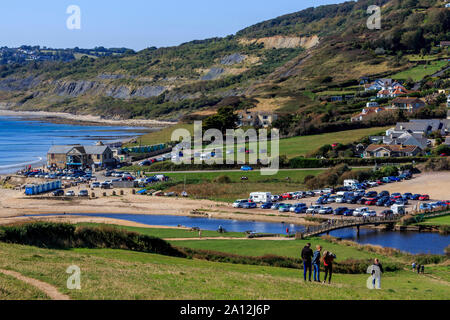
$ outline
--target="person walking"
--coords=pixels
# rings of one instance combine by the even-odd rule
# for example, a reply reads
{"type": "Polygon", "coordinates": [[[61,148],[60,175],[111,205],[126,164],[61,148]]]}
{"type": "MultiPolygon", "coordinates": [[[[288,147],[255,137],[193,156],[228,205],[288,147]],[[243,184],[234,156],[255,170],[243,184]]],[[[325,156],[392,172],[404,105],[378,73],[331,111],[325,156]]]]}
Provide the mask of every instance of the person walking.
{"type": "Polygon", "coordinates": [[[377,257],[374,259],[374,263],[372,266],[372,271],[371,273],[373,278],[372,281],[373,288],[380,289],[381,289],[381,275],[384,271],[382,265],[377,257]]]}
{"type": "Polygon", "coordinates": [[[421,265],[421,273],[424,274],[424,265],[421,265]]]}
{"type": "Polygon", "coordinates": [[[304,279],[306,282],[306,276],[308,269],[309,271],[309,281],[311,281],[311,276],[312,272],[311,268],[312,266],[312,262],[313,252],[311,248],[310,249],[311,245],[310,243],[307,243],[305,247],[303,249],[301,253],[301,257],[303,261],[304,273],[304,279]]]}
{"type": "Polygon", "coordinates": [[[316,248],[317,249],[314,253],[312,261],[313,265],[313,278],[315,282],[320,282],[320,267],[321,249],[322,249],[320,245],[317,245],[316,248]]]}
{"type": "Polygon", "coordinates": [[[329,285],[331,283],[332,273],[332,269],[333,261],[336,257],[332,252],[324,251],[323,254],[323,260],[325,272],[324,280],[323,283],[326,283],[328,276],[328,281],[329,285]]]}
{"type": "Polygon", "coordinates": [[[421,267],[421,266],[419,263],[417,266],[417,272],[419,275],[421,267]]]}
{"type": "Polygon", "coordinates": [[[412,264],[412,270],[414,273],[416,268],[416,264],[414,261],[412,264]]]}

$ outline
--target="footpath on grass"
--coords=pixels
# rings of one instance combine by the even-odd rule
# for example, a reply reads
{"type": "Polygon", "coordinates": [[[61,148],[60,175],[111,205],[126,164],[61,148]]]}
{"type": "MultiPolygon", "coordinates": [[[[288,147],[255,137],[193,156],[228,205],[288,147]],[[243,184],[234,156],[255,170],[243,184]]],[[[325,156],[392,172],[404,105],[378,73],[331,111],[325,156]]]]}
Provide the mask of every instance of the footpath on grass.
{"type": "Polygon", "coordinates": [[[70,297],[66,295],[59,292],[57,288],[49,284],[36,279],[31,278],[24,276],[21,274],[17,272],[9,270],[6,270],[0,269],[0,273],[2,273],[6,275],[11,276],[19,280],[29,284],[35,287],[46,294],[49,297],[53,300],[70,300],[70,297]]]}

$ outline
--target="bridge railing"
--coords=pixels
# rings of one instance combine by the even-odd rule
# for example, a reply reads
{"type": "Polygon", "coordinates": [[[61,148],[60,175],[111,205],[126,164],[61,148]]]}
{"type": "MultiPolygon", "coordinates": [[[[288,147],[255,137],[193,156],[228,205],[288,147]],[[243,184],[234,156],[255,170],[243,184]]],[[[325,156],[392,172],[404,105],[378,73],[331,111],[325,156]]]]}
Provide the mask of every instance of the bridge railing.
{"type": "Polygon", "coordinates": [[[338,229],[348,227],[361,225],[368,224],[385,223],[392,222],[397,222],[401,217],[389,216],[387,217],[363,217],[346,220],[330,220],[318,226],[311,227],[307,227],[307,229],[302,233],[304,236],[314,234],[325,232],[329,230],[338,229]]]}

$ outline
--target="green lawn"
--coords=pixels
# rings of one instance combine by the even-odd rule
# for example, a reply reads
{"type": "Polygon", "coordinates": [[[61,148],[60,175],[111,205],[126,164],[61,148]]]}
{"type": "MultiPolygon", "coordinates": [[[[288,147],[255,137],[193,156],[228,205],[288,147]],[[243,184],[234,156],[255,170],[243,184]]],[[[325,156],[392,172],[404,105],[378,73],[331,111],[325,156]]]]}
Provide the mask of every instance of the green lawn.
{"type": "MultiPolygon", "coordinates": [[[[150,228],[134,227],[114,225],[108,225],[118,228],[126,229],[126,230],[160,238],[198,238],[198,232],[180,229],[160,228],[150,228]]],[[[202,230],[202,237],[220,237],[224,236],[215,231],[202,230]]],[[[228,237],[243,238],[247,236],[243,233],[237,232],[228,232],[225,236],[228,237]]],[[[103,224],[89,223],[81,223],[78,225],[93,226],[103,226],[103,224]]]]}
{"type": "Polygon", "coordinates": [[[449,215],[433,218],[428,219],[418,224],[423,225],[434,225],[439,226],[450,225],[450,213],[449,215]]]}
{"type": "Polygon", "coordinates": [[[209,250],[229,253],[250,256],[262,256],[266,254],[271,254],[290,257],[299,258],[302,249],[308,242],[312,244],[312,248],[315,250],[316,245],[321,245],[324,250],[332,251],[337,257],[337,261],[341,261],[349,259],[361,260],[362,259],[372,259],[376,257],[383,261],[392,261],[392,258],[369,252],[360,250],[354,247],[337,244],[318,238],[312,238],[307,240],[288,240],[284,241],[280,240],[213,240],[198,241],[192,240],[175,240],[170,242],[175,246],[209,250]]]}
{"type": "Polygon", "coordinates": [[[409,271],[386,273],[382,278],[382,290],[369,290],[366,286],[367,274],[350,275],[334,274],[331,286],[304,282],[301,278],[301,271],[293,269],[219,263],[200,260],[194,260],[121,250],[101,249],[52,250],[26,246],[0,243],[0,268],[13,270],[22,274],[54,285],[63,293],[68,295],[73,299],[252,299],[346,299],[350,300],[375,299],[448,299],[450,289],[448,281],[442,279],[439,272],[429,269],[432,274],[418,275],[409,271]],[[66,286],[68,275],[65,270],[72,265],[80,266],[81,273],[81,290],[69,290],[66,286]]]}
{"type": "Polygon", "coordinates": [[[418,81],[422,80],[426,76],[431,75],[435,73],[440,70],[449,63],[446,61],[433,61],[428,65],[419,65],[407,70],[398,73],[392,76],[393,79],[406,80],[410,78],[414,81],[418,81]]]}
{"type": "Polygon", "coordinates": [[[189,131],[193,136],[193,124],[175,124],[177,125],[170,126],[158,131],[153,132],[140,136],[137,140],[138,143],[134,144],[129,144],[126,146],[135,146],[140,144],[143,145],[153,145],[157,144],[170,142],[173,131],[177,129],[185,129],[189,131]]]}

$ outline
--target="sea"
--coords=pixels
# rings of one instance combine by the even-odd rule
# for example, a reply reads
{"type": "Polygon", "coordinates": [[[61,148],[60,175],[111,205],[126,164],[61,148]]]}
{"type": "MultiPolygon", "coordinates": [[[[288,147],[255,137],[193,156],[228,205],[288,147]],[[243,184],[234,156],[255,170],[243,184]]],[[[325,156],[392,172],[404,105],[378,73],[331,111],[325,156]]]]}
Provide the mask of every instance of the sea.
{"type": "Polygon", "coordinates": [[[37,118],[25,118],[17,116],[0,116],[0,174],[12,173],[24,168],[29,165],[36,167],[45,165],[46,157],[47,152],[52,145],[67,145],[71,144],[94,145],[97,141],[108,142],[113,142],[125,140],[142,134],[142,128],[114,126],[85,126],[73,124],[58,124],[41,121],[37,118]]]}

